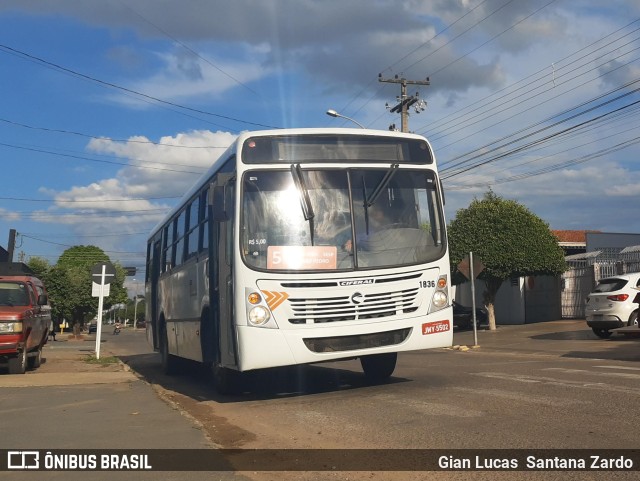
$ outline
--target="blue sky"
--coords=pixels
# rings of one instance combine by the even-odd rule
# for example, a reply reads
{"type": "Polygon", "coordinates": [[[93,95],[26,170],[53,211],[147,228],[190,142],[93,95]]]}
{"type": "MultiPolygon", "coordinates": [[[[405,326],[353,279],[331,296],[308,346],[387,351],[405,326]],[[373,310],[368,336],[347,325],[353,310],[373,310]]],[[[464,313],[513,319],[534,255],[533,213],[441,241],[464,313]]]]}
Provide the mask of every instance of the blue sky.
{"type": "Polygon", "coordinates": [[[324,114],[331,107],[371,128],[385,129],[401,120],[384,107],[395,104],[399,86],[377,82],[378,74],[432,81],[429,87],[409,88],[429,103],[425,112],[410,115],[409,129],[430,138],[442,171],[446,191],[448,219],[490,188],[497,194],[521,202],[556,229],[580,229],[640,233],[640,217],[632,211],[640,199],[638,179],[638,108],[640,80],[640,4],[631,1],[507,0],[372,1],[298,0],[188,0],[156,2],[151,0],[4,0],[0,5],[0,157],[3,168],[0,196],[0,245],[6,246],[10,228],[19,231],[16,255],[43,257],[53,263],[68,246],[94,244],[122,264],[143,267],[146,235],[181,194],[240,131],[277,127],[349,126],[348,122],[324,114]]]}

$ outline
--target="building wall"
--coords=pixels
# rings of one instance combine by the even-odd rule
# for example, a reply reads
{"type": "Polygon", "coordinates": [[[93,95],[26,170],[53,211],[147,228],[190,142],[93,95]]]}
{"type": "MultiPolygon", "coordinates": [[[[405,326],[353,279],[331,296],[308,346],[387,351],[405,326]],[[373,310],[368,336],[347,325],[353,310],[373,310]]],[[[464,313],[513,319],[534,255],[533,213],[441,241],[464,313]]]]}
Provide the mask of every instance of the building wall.
{"type": "MultiPolygon", "coordinates": [[[[562,279],[550,276],[537,276],[535,277],[524,277],[508,280],[503,283],[497,293],[495,305],[496,325],[509,325],[542,322],[561,319],[562,315],[560,288],[562,279]]],[[[454,297],[457,302],[466,306],[471,306],[471,285],[469,281],[456,287],[454,297]]],[[[475,280],[476,307],[483,307],[483,295],[485,286],[483,281],[475,280]]]]}
{"type": "Polygon", "coordinates": [[[525,287],[525,323],[543,322],[562,318],[562,310],[561,289],[562,281],[561,277],[549,276],[537,276],[533,277],[527,277],[524,283],[525,287]]]}
{"type": "Polygon", "coordinates": [[[599,258],[599,260],[605,260],[607,256],[615,257],[623,248],[630,246],[640,245],[640,234],[620,233],[602,233],[588,232],[586,235],[586,252],[602,251],[602,254],[599,258]]]}
{"type": "Polygon", "coordinates": [[[511,324],[525,324],[524,282],[524,278],[509,279],[503,282],[497,294],[496,299],[495,311],[496,317],[496,324],[510,325],[511,324]]]}

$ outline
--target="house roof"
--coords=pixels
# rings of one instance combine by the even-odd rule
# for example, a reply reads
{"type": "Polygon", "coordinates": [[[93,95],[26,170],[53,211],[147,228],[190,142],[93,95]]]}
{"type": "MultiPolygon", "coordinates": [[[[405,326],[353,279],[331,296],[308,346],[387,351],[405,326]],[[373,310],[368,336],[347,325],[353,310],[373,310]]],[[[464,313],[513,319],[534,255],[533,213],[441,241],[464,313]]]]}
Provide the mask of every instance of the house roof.
{"type": "Polygon", "coordinates": [[[589,232],[599,232],[601,231],[585,230],[552,230],[552,232],[556,237],[558,239],[559,243],[580,244],[586,245],[586,234],[589,232]]]}

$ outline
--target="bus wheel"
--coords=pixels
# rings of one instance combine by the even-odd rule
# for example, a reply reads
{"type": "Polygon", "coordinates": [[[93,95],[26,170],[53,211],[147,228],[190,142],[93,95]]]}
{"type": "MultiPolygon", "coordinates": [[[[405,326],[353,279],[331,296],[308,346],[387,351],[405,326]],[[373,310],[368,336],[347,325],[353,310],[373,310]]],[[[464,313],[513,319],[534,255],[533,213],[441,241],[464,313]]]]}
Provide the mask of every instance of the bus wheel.
{"type": "Polygon", "coordinates": [[[168,337],[167,332],[166,325],[163,321],[161,324],[160,346],[161,362],[164,374],[170,375],[175,374],[177,371],[178,358],[170,354],[168,348],[168,337]]]}
{"type": "Polygon", "coordinates": [[[240,372],[230,369],[214,365],[212,368],[216,391],[222,395],[230,395],[239,394],[242,390],[242,380],[243,376],[240,372]]]}
{"type": "Polygon", "coordinates": [[[385,380],[391,376],[395,369],[397,358],[397,353],[386,353],[380,354],[359,357],[365,376],[372,381],[380,381],[385,380]]]}

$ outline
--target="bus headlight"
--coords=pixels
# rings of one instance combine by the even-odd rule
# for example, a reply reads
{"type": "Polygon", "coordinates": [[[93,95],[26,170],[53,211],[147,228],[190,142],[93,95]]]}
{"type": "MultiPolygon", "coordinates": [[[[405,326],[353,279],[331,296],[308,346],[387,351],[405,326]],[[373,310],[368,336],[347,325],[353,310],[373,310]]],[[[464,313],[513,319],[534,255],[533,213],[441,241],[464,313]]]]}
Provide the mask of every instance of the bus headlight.
{"type": "Polygon", "coordinates": [[[429,314],[443,309],[448,306],[449,302],[449,296],[448,279],[446,275],[441,275],[438,279],[436,283],[436,288],[432,294],[431,305],[429,309],[429,314]]]}
{"type": "Polygon", "coordinates": [[[433,303],[436,308],[442,308],[447,305],[448,299],[448,298],[445,292],[441,291],[436,291],[433,296],[433,303]]]}
{"type": "Polygon", "coordinates": [[[254,306],[249,312],[249,322],[253,325],[258,325],[256,326],[262,325],[268,321],[270,317],[270,313],[265,307],[261,306],[254,306]]]}
{"type": "Polygon", "coordinates": [[[0,333],[5,334],[17,333],[21,333],[23,329],[23,327],[22,322],[0,322],[0,333]]]}

